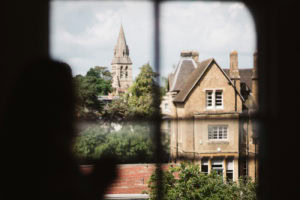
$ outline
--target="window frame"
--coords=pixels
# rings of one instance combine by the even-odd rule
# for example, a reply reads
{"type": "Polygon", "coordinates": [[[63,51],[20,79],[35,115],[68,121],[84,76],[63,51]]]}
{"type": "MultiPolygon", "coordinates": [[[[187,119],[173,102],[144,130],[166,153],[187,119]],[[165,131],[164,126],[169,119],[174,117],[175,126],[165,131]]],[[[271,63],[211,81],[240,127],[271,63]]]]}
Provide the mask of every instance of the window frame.
{"type": "Polygon", "coordinates": [[[208,110],[223,110],[224,108],[224,89],[220,88],[217,88],[213,89],[205,89],[205,109],[208,110]],[[217,105],[217,92],[221,92],[221,105],[217,105]],[[207,105],[209,104],[208,101],[209,101],[208,97],[209,97],[208,95],[211,91],[211,105],[207,105]]]}
{"type": "Polygon", "coordinates": [[[229,132],[229,126],[226,124],[222,124],[218,125],[208,125],[208,130],[207,128],[208,132],[207,132],[208,137],[208,141],[228,141],[229,139],[228,140],[229,132]],[[217,128],[217,138],[213,138],[215,137],[214,132],[215,132],[214,128],[217,128]],[[222,128],[222,132],[221,137],[223,138],[220,138],[220,128],[222,128]],[[224,128],[227,128],[225,129],[226,131],[226,138],[224,138],[224,131],[225,133],[224,128]],[[210,133],[210,129],[212,129],[212,133],[210,133]]]}

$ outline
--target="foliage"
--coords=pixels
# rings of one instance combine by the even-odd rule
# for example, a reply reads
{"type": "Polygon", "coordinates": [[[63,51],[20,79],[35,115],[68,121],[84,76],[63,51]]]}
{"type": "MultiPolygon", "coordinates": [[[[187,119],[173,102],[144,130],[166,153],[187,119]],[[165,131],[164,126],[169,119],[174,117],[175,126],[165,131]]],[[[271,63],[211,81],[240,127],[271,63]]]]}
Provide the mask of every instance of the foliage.
{"type": "MultiPolygon", "coordinates": [[[[177,199],[192,200],[200,199],[209,200],[216,200],[220,199],[225,200],[237,199],[248,200],[252,200],[256,199],[256,183],[252,182],[250,178],[240,178],[239,183],[231,182],[225,183],[220,175],[213,171],[212,173],[207,175],[200,172],[199,165],[190,163],[181,163],[179,166],[171,167],[166,171],[162,172],[158,171],[162,174],[162,183],[160,187],[163,194],[163,199],[168,200],[179,200],[177,199]]],[[[158,175],[157,171],[153,173],[149,181],[148,186],[150,190],[150,199],[156,199],[158,194],[157,191],[158,188],[157,183],[158,179],[158,175]]]]}
{"type": "MultiPolygon", "coordinates": [[[[102,125],[90,126],[86,129],[82,131],[75,141],[74,148],[75,155],[83,162],[88,162],[88,160],[98,159],[103,156],[108,156],[117,158],[119,163],[147,163],[153,161],[153,157],[154,147],[152,135],[152,127],[148,124],[144,123],[132,124],[115,124],[111,123],[111,124],[102,125]]],[[[162,155],[167,162],[168,156],[168,152],[164,152],[162,155]]],[[[170,149],[167,143],[165,149],[170,149]]]]}
{"type": "Polygon", "coordinates": [[[162,82],[161,91],[161,96],[167,95],[166,94],[169,90],[169,83],[168,78],[164,77],[161,77],[161,84],[162,82]]]}
{"type": "Polygon", "coordinates": [[[78,75],[74,78],[75,86],[77,93],[77,100],[76,113],[79,118],[98,118],[100,112],[103,107],[102,103],[98,99],[98,95],[106,95],[112,90],[111,85],[111,75],[109,71],[108,71],[106,67],[101,67],[97,66],[89,69],[89,70],[85,76],[78,75]]]}
{"type": "Polygon", "coordinates": [[[109,104],[105,106],[103,111],[102,118],[107,121],[111,121],[120,122],[124,120],[125,119],[131,119],[131,117],[132,113],[130,108],[129,107],[128,102],[124,96],[120,96],[119,98],[114,100],[109,104]]]}
{"type": "Polygon", "coordinates": [[[114,101],[104,109],[103,118],[110,120],[121,120],[128,119],[126,120],[139,119],[148,119],[154,116],[159,113],[160,95],[160,89],[158,85],[155,80],[158,74],[154,72],[149,64],[145,64],[140,68],[141,70],[139,74],[134,82],[125,95],[120,96],[119,100],[114,101]],[[157,94],[158,98],[155,98],[157,94]]]}

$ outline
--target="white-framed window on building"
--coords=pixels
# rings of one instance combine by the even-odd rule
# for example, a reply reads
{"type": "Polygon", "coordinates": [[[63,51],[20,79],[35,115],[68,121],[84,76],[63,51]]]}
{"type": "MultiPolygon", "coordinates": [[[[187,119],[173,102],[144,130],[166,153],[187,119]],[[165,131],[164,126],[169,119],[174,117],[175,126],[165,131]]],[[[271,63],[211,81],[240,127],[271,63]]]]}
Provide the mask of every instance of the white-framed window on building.
{"type": "Polygon", "coordinates": [[[227,140],[228,136],[228,126],[226,125],[209,125],[208,128],[208,139],[211,140],[227,140]]]}
{"type": "Polygon", "coordinates": [[[213,108],[213,98],[212,100],[213,96],[213,91],[211,90],[207,90],[206,93],[206,107],[209,108],[213,108]]]}
{"type": "Polygon", "coordinates": [[[206,109],[223,109],[223,90],[206,90],[206,109]]]}
{"type": "Polygon", "coordinates": [[[201,172],[205,174],[208,174],[208,160],[207,159],[203,159],[201,162],[201,172]]]}
{"type": "Polygon", "coordinates": [[[167,127],[170,131],[171,129],[171,120],[167,120],[167,127]]]}
{"type": "Polygon", "coordinates": [[[164,107],[165,111],[169,111],[169,104],[168,103],[164,103],[164,107]]]}
{"type": "Polygon", "coordinates": [[[216,171],[216,173],[223,176],[223,160],[221,159],[214,159],[212,160],[211,161],[212,166],[212,171],[216,171]]]}
{"type": "Polygon", "coordinates": [[[215,107],[218,108],[223,108],[223,94],[222,90],[216,90],[215,93],[215,107]]]}
{"type": "Polygon", "coordinates": [[[227,160],[226,165],[226,178],[227,182],[232,181],[233,181],[233,172],[234,166],[233,159],[229,159],[231,160],[227,160]]]}

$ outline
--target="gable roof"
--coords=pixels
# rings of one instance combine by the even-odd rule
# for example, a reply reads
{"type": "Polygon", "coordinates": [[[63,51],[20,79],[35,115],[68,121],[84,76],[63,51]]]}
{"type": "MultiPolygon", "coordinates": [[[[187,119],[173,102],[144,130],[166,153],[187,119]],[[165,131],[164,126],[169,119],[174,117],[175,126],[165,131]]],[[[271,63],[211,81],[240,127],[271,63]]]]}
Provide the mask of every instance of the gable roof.
{"type": "Polygon", "coordinates": [[[231,84],[230,85],[236,90],[242,101],[244,101],[244,100],[240,93],[234,86],[234,85],[229,77],[223,70],[216,62],[213,58],[211,58],[198,63],[198,67],[194,70],[187,80],[186,83],[183,88],[177,95],[173,101],[175,102],[182,103],[186,100],[187,97],[198,82],[202,77],[203,75],[212,64],[215,63],[216,65],[221,71],[231,84]]]}
{"type": "MultiPolygon", "coordinates": [[[[240,81],[241,82],[245,83],[251,90],[252,88],[252,78],[253,70],[252,68],[249,68],[245,69],[239,69],[240,81]]],[[[225,73],[229,76],[229,69],[223,69],[225,73]]]]}
{"type": "Polygon", "coordinates": [[[170,73],[172,74],[169,74],[168,78],[168,82],[170,89],[173,83],[174,77],[174,73],[170,73]]]}
{"type": "Polygon", "coordinates": [[[187,77],[189,77],[192,72],[197,68],[197,65],[195,61],[190,57],[183,57],[185,58],[181,58],[175,71],[171,78],[172,78],[172,82],[170,86],[170,91],[181,91],[185,85],[185,84],[188,79],[187,77]]]}

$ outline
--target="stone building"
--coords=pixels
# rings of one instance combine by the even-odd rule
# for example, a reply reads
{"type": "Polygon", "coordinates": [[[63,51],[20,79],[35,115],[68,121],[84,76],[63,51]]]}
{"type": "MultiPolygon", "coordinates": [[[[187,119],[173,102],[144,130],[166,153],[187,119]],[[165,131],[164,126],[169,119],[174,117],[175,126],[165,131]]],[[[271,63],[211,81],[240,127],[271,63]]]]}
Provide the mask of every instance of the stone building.
{"type": "Polygon", "coordinates": [[[133,81],[132,76],[132,62],[129,56],[129,50],[128,46],[126,42],[124,31],[122,25],[121,26],[117,42],[114,49],[114,54],[111,65],[112,67],[112,77],[113,81],[112,82],[112,86],[115,90],[117,94],[121,93],[126,92],[128,88],[132,85],[133,81]]]}
{"type": "Polygon", "coordinates": [[[256,70],[256,54],[254,54],[254,67],[250,69],[239,69],[238,64],[238,53],[234,51],[230,53],[230,69],[222,69],[218,64],[214,58],[198,61],[199,53],[194,51],[186,51],[181,53],[181,57],[174,73],[170,74],[168,78],[169,82],[169,91],[163,99],[161,105],[161,109],[164,116],[164,127],[169,127],[171,142],[170,146],[172,160],[176,162],[187,158],[199,163],[203,172],[208,173],[214,170],[223,175],[225,179],[237,180],[239,176],[248,175],[255,179],[257,170],[257,162],[256,157],[257,151],[254,122],[251,118],[257,107],[257,85],[258,80],[256,70]]]}

